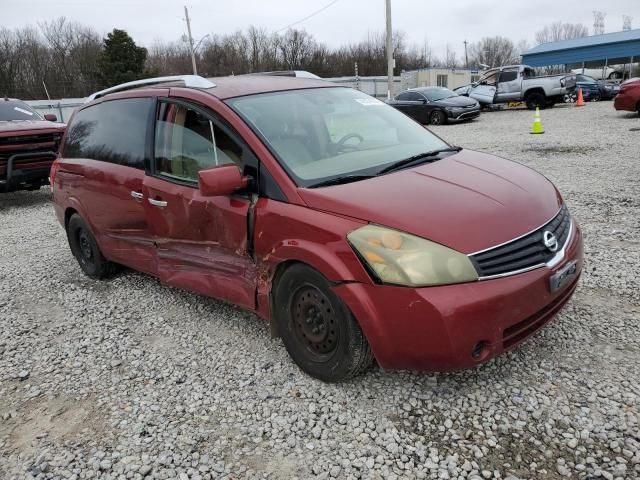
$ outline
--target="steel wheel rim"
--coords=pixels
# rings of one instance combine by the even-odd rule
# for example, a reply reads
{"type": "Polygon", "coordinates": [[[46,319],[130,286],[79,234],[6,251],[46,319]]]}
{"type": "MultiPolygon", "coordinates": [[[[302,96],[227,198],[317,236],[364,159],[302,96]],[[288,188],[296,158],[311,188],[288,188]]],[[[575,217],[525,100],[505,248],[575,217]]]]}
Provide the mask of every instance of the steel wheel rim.
{"type": "Polygon", "coordinates": [[[338,323],[335,312],[328,298],[318,289],[311,285],[304,285],[296,290],[292,296],[291,307],[291,317],[293,324],[293,331],[298,341],[311,356],[320,360],[325,359],[333,354],[337,348],[339,337],[338,323]]]}
{"type": "Polygon", "coordinates": [[[438,112],[434,112],[432,115],[432,124],[436,125],[440,125],[442,123],[441,120],[441,114],[438,112]]]}
{"type": "Polygon", "coordinates": [[[88,234],[84,229],[80,229],[78,233],[78,243],[79,251],[81,256],[81,260],[85,263],[91,263],[93,259],[93,249],[90,242],[88,234]]]}

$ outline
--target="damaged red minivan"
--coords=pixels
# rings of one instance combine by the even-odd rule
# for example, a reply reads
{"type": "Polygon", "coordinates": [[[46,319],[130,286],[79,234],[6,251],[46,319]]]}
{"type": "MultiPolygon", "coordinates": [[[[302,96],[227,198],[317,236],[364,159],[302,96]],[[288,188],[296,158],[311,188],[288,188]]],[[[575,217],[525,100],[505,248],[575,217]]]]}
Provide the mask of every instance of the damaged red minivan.
{"type": "Polygon", "coordinates": [[[551,320],[573,294],[583,265],[581,230],[552,182],[529,168],[495,156],[452,146],[397,110],[361,92],[319,80],[260,75],[210,79],[189,76],[144,80],[98,92],[73,115],[63,141],[62,153],[50,171],[55,209],[82,270],[92,278],[106,278],[119,264],[153,275],[170,285],[221,299],[253,311],[270,322],[273,334],[281,337],[292,359],[308,374],[326,381],[340,381],[364,371],[375,359],[382,368],[440,371],[472,367],[515,347],[551,320]]]}

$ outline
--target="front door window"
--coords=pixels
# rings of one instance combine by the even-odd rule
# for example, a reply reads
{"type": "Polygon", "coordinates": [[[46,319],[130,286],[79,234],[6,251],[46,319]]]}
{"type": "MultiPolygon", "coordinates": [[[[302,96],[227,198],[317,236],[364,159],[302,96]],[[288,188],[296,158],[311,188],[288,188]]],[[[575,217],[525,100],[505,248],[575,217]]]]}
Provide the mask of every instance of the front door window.
{"type": "Polygon", "coordinates": [[[213,120],[196,110],[180,104],[168,103],[161,103],[155,134],[155,166],[156,174],[181,181],[197,182],[198,171],[226,164],[234,163],[241,167],[243,163],[243,148],[239,145],[213,120]]]}

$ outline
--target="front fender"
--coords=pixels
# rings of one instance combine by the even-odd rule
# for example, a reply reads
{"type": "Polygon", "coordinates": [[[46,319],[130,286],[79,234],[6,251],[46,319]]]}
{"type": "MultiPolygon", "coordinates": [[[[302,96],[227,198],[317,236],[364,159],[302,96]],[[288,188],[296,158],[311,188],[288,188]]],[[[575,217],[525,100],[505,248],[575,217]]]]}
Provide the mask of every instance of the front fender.
{"type": "Polygon", "coordinates": [[[297,205],[261,198],[256,205],[256,218],[253,232],[254,242],[254,252],[258,277],[258,314],[269,319],[269,299],[275,274],[283,266],[292,262],[304,263],[315,269],[331,282],[336,283],[348,282],[373,283],[362,264],[346,240],[347,233],[366,224],[361,221],[324,212],[297,205]]]}

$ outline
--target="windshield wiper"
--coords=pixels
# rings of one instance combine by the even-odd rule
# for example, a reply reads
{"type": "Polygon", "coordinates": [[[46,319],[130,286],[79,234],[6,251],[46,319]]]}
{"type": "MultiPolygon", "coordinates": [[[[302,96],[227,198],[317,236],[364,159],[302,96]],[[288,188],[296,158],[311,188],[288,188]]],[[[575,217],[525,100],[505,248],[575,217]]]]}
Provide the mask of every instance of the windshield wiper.
{"type": "Polygon", "coordinates": [[[439,154],[447,152],[458,152],[462,150],[462,147],[450,147],[446,148],[435,150],[418,154],[402,160],[397,161],[378,171],[377,175],[388,173],[411,165],[415,163],[416,164],[429,159],[435,159],[439,154]]]}
{"type": "Polygon", "coordinates": [[[306,188],[313,188],[344,184],[358,181],[372,178],[377,175],[345,175],[336,177],[313,184],[306,188]]]}

